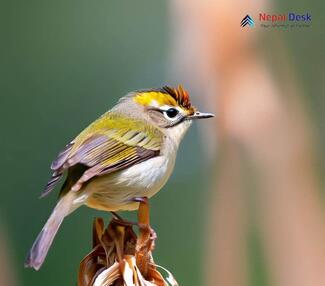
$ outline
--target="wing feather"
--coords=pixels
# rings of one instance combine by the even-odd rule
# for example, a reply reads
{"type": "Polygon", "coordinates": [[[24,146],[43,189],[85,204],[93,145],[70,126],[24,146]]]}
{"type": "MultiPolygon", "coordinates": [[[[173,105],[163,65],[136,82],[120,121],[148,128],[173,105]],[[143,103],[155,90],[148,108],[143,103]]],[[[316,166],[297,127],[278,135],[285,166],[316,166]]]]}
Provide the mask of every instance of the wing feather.
{"type": "MultiPolygon", "coordinates": [[[[133,120],[110,115],[106,114],[100,118],[88,127],[77,137],[69,144],[65,148],[52,163],[51,167],[54,172],[41,196],[45,196],[51,192],[65,171],[78,164],[85,165],[85,170],[77,181],[74,177],[74,183],[71,189],[75,191],[79,190],[85,182],[96,176],[111,173],[134,165],[154,157],[159,156],[163,138],[163,133],[159,130],[147,125],[143,122],[136,122],[133,120]],[[106,125],[102,123],[105,118],[106,125]]],[[[71,186],[71,184],[65,182],[64,186],[71,186]]],[[[69,182],[69,172],[67,179],[69,182]]]]}
{"type": "Polygon", "coordinates": [[[53,161],[51,165],[51,169],[55,171],[61,168],[65,162],[74,144],[73,140],[72,142],[71,142],[65,146],[65,148],[58,154],[57,158],[53,161]]]}

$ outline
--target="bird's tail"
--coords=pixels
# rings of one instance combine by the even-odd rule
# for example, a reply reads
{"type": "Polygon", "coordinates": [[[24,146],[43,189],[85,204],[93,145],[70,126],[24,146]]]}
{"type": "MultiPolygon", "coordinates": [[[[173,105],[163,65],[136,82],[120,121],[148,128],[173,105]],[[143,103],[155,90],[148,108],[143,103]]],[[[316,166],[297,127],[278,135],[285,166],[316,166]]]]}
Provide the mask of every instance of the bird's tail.
{"type": "Polygon", "coordinates": [[[55,236],[64,218],[76,208],[72,208],[75,197],[75,192],[70,192],[60,199],[43,228],[37,237],[30,250],[26,259],[25,263],[25,267],[31,267],[35,269],[35,270],[39,270],[43,263],[55,236]]]}

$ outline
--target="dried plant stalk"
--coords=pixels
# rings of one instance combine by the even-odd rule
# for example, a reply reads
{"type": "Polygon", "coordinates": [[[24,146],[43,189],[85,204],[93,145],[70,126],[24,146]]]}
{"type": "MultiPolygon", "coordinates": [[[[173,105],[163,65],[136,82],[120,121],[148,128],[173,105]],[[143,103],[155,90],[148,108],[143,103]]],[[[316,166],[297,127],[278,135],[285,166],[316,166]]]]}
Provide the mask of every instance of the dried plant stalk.
{"type": "Polygon", "coordinates": [[[122,285],[129,286],[151,286],[155,285],[160,286],[170,285],[174,286],[178,285],[172,274],[163,268],[168,274],[166,281],[157,269],[158,265],[155,264],[152,255],[156,235],[149,225],[149,206],[147,201],[141,202],[138,213],[139,237],[134,231],[132,225],[126,222],[113,218],[105,230],[104,226],[104,222],[102,218],[95,218],[93,225],[93,250],[81,260],[78,278],[78,286],[107,286],[111,285],[116,286],[122,285]]]}

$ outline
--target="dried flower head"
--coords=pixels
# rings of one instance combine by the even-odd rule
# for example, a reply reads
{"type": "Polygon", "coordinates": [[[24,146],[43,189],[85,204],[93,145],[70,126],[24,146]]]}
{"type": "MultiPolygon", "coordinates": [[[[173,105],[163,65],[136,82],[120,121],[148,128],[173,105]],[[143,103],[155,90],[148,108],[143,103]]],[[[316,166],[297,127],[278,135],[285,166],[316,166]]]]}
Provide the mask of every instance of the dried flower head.
{"type": "Polygon", "coordinates": [[[113,218],[105,230],[104,225],[104,221],[100,218],[95,219],[93,225],[93,250],[81,261],[78,278],[78,286],[107,286],[111,285],[116,286],[120,285],[129,286],[166,286],[170,285],[174,286],[178,286],[178,284],[170,272],[154,263],[152,253],[156,236],[154,232],[149,225],[149,208],[147,204],[140,203],[139,214],[139,223],[140,229],[138,238],[131,225],[115,218],[113,218]],[[166,280],[157,269],[160,268],[167,272],[168,276],[166,280]]]}

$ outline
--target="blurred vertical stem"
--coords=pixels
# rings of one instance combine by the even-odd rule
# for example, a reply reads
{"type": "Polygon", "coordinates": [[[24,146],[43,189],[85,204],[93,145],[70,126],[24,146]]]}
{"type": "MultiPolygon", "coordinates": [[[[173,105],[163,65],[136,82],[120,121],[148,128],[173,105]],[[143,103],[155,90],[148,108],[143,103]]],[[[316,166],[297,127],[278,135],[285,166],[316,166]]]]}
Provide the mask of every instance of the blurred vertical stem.
{"type": "MultiPolygon", "coordinates": [[[[180,0],[170,2],[175,34],[172,42],[175,53],[173,62],[192,85],[196,87],[209,107],[214,106],[218,117],[218,125],[210,126],[205,146],[211,142],[211,134],[218,135],[221,158],[217,169],[221,171],[215,184],[210,221],[215,227],[210,229],[208,259],[209,263],[206,277],[209,285],[219,285],[236,286],[250,285],[248,275],[242,274],[244,245],[234,238],[228,239],[229,235],[241,233],[239,237],[245,236],[246,227],[242,212],[247,206],[247,201],[241,199],[250,196],[241,195],[242,183],[236,181],[246,173],[236,168],[244,160],[254,167],[254,175],[251,179],[257,182],[257,220],[270,275],[271,285],[286,286],[304,286],[325,285],[324,267],[325,263],[325,227],[315,161],[315,146],[313,129],[308,119],[298,82],[295,78],[295,66],[287,66],[291,55],[276,48],[266,50],[272,60],[268,62],[262,52],[265,47],[258,40],[260,28],[240,28],[240,21],[246,14],[257,15],[261,11],[271,11],[270,1],[210,1],[180,0]],[[272,67],[278,63],[278,76],[274,75],[272,67]]],[[[268,31],[273,43],[277,31],[268,31]]]]}

